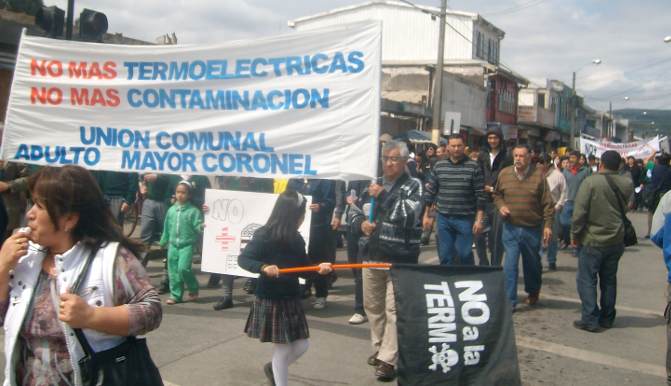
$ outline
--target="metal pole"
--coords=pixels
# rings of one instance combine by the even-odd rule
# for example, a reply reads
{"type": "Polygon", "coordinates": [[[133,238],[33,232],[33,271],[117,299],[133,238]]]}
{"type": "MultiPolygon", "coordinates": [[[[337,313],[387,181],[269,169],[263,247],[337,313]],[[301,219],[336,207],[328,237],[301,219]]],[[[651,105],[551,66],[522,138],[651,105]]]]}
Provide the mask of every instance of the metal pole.
{"type": "Polygon", "coordinates": [[[612,101],[609,101],[609,111],[611,132],[611,138],[616,136],[616,129],[615,122],[612,111],[612,101]]]}
{"type": "Polygon", "coordinates": [[[73,24],[74,4],[74,0],[68,0],[67,10],[66,27],[66,40],[72,40],[73,24]]]}
{"type": "Polygon", "coordinates": [[[569,146],[572,150],[576,148],[575,143],[576,119],[576,110],[577,106],[576,99],[576,72],[574,71],[572,75],[572,86],[571,109],[571,121],[570,142],[569,146]]]}
{"type": "Polygon", "coordinates": [[[440,131],[440,127],[442,115],[442,96],[443,80],[444,58],[445,30],[447,4],[447,0],[441,0],[441,7],[438,46],[438,55],[434,87],[435,87],[432,117],[432,142],[439,146],[440,131]]]}

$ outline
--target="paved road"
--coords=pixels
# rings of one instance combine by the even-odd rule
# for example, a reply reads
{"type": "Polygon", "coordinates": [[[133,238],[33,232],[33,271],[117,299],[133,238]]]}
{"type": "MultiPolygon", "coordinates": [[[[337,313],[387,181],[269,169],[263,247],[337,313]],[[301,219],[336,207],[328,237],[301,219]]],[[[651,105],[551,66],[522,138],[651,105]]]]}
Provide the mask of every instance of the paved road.
{"type": "MultiPolygon", "coordinates": [[[[642,240],[639,246],[627,249],[621,261],[619,274],[618,313],[614,328],[598,335],[573,329],[572,323],[579,315],[575,282],[576,258],[564,253],[559,256],[559,271],[544,273],[540,304],[532,309],[522,306],[514,316],[519,358],[524,385],[664,385],[665,332],[662,314],[665,304],[666,274],[660,251],[647,240],[642,240]]],[[[164,307],[164,318],[160,329],[149,335],[151,351],[168,385],[266,385],[261,366],[271,357],[271,346],[247,338],[242,332],[252,297],[242,293],[240,279],[235,294],[236,308],[217,312],[211,309],[219,294],[217,290],[203,289],[199,302],[164,307]]],[[[306,302],[311,333],[310,348],[306,355],[290,368],[290,383],[296,385],[377,385],[373,369],[364,363],[370,352],[368,325],[350,326],[347,321],[353,310],[353,283],[350,273],[341,274],[329,299],[328,308],[321,311],[309,310],[310,304],[306,302]]],[[[422,262],[437,263],[434,248],[428,248],[421,255],[422,262]]],[[[632,218],[642,236],[645,218],[643,214],[632,214],[632,218]]],[[[160,269],[158,262],[151,262],[149,270],[157,282],[160,269]]],[[[203,287],[207,280],[207,274],[200,274],[199,279],[203,287]]],[[[340,250],[339,260],[345,257],[340,250]]]]}

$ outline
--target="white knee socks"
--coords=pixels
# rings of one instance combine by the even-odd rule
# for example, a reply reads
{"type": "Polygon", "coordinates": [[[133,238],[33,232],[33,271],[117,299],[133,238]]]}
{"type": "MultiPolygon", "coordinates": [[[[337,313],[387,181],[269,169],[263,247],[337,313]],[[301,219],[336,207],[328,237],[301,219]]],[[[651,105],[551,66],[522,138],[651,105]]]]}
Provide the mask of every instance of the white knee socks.
{"type": "Polygon", "coordinates": [[[274,344],[272,362],[274,376],[275,382],[277,386],[287,386],[288,382],[288,368],[290,364],[294,362],[307,351],[309,344],[307,339],[300,339],[287,344],[274,344]]]}

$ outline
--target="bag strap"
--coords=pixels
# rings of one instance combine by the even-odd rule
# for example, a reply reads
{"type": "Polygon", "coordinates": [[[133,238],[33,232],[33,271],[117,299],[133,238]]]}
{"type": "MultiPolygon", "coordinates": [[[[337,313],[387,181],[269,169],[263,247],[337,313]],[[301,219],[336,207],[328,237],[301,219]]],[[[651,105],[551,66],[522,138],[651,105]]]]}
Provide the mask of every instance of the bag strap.
{"type": "Polygon", "coordinates": [[[626,217],[625,212],[622,204],[621,199],[625,200],[623,195],[619,189],[614,183],[610,177],[609,179],[609,175],[604,174],[605,179],[606,177],[607,182],[616,195],[616,201],[617,201],[620,212],[623,222],[624,224],[626,217]]]}
{"type": "MultiPolygon", "coordinates": [[[[88,272],[97,252],[98,252],[99,246],[95,246],[92,250],[84,264],[84,265],[77,279],[71,288],[71,293],[76,294],[79,292],[83,283],[84,279],[88,272]]],[[[96,353],[94,351],[88,342],[81,328],[74,328],[73,330],[76,335],[77,339],[86,355],[91,356],[96,353]]]]}

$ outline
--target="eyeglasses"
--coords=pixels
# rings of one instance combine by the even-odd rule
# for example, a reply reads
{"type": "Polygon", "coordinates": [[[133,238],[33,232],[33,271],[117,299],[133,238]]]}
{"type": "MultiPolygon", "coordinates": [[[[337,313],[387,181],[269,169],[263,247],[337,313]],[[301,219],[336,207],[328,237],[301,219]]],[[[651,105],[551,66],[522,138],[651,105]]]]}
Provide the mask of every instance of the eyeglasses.
{"type": "Polygon", "coordinates": [[[388,157],[390,156],[382,156],[381,159],[383,163],[390,162],[396,164],[401,162],[404,161],[404,157],[396,156],[388,157]]]}

